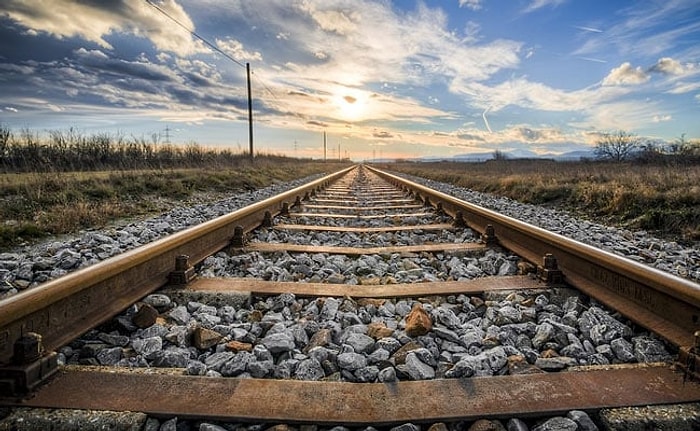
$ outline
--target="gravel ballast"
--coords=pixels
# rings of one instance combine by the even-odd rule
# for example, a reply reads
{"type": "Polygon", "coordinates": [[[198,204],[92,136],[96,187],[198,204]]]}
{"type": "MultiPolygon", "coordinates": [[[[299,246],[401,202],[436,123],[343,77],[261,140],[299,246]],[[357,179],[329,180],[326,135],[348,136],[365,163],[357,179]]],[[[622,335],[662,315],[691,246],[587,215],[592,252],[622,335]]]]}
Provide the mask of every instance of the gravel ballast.
{"type": "MultiPolygon", "coordinates": [[[[652,334],[638,329],[617,314],[572,289],[559,289],[480,295],[454,295],[428,298],[370,299],[340,297],[302,298],[289,293],[268,297],[254,297],[242,305],[209,305],[205,299],[191,300],[160,294],[150,295],[103,327],[90,331],[58,352],[61,364],[103,365],[130,367],[176,367],[186,369],[188,374],[213,377],[264,378],[388,383],[400,381],[565,371],[576,366],[669,361],[673,352],[652,334]],[[433,326],[417,334],[410,327],[411,314],[419,309],[428,316],[433,326]],[[157,323],[141,327],[135,317],[147,306],[157,310],[157,323]]],[[[199,277],[244,277],[275,281],[323,282],[331,284],[372,285],[454,280],[465,281],[479,277],[517,274],[519,258],[496,247],[477,253],[374,254],[349,257],[336,255],[281,252],[217,253],[198,265],[199,277]]],[[[175,209],[162,216],[101,231],[85,233],[73,239],[51,242],[12,253],[0,253],[0,295],[8,296],[74,270],[234,210],[306,182],[311,178],[282,186],[275,186],[215,203],[175,209]]],[[[561,234],[684,277],[700,280],[700,252],[656,239],[643,232],[627,232],[580,220],[563,213],[423,180],[412,178],[438,190],[561,234]]],[[[444,241],[469,243],[480,239],[468,229],[432,232],[427,236],[414,233],[311,233],[262,229],[248,239],[253,242],[332,245],[354,247],[419,244],[444,241]]],[[[514,419],[504,422],[443,424],[444,429],[573,430],[597,429],[586,413],[574,411],[562,416],[539,421],[514,419]]],[[[263,425],[237,425],[149,418],[149,429],[280,429],[263,425]]],[[[401,222],[428,224],[448,221],[429,214],[401,222]]],[[[385,222],[355,219],[358,226],[371,227],[385,222]]],[[[412,423],[391,429],[429,429],[412,423]]],[[[293,222],[317,224],[316,218],[311,216],[293,222]]],[[[330,222],[346,225],[341,219],[330,222]]]]}

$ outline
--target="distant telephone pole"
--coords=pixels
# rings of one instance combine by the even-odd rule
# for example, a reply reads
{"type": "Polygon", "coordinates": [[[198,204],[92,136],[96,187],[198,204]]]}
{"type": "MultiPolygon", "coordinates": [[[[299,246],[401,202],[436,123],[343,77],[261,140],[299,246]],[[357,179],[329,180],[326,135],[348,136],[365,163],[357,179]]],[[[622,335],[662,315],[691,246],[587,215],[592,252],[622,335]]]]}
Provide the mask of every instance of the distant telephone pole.
{"type": "Polygon", "coordinates": [[[250,64],[246,62],[247,82],[247,88],[248,106],[249,128],[249,140],[250,158],[254,158],[253,132],[253,123],[252,100],[251,88],[250,69],[250,64]]]}
{"type": "Polygon", "coordinates": [[[323,135],[323,139],[324,157],[324,161],[328,160],[327,159],[327,144],[326,133],[324,130],[323,135]]]}

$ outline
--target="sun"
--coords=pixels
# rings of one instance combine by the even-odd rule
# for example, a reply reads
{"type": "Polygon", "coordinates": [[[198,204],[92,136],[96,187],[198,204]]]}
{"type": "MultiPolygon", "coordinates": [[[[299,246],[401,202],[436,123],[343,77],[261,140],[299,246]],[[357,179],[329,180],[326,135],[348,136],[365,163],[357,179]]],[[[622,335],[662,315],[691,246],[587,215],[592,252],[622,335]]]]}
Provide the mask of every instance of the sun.
{"type": "Polygon", "coordinates": [[[359,121],[363,119],[366,114],[367,102],[367,98],[361,93],[357,91],[345,91],[336,97],[336,104],[338,108],[340,118],[346,121],[359,121]]]}

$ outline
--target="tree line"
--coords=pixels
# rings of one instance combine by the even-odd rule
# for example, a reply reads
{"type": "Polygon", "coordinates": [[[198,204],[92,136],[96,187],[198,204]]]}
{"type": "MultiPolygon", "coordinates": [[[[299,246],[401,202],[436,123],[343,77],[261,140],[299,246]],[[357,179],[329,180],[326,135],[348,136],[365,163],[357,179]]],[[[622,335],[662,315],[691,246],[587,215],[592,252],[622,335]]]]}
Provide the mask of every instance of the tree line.
{"type": "Polygon", "coordinates": [[[671,142],[641,138],[634,134],[620,130],[615,132],[603,134],[596,144],[594,150],[595,157],[599,160],[618,162],[634,161],[644,163],[671,162],[677,164],[700,164],[700,141],[687,140],[684,134],[671,142]]]}

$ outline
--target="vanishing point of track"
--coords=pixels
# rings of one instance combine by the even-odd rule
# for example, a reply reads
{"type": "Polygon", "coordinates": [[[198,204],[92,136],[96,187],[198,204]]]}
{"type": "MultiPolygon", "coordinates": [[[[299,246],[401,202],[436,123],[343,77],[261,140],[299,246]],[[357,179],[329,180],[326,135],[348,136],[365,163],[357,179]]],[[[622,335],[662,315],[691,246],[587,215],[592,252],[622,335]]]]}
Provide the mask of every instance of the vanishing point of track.
{"type": "Polygon", "coordinates": [[[220,420],[328,424],[391,424],[551,415],[572,410],[597,410],[602,408],[700,402],[700,386],[692,381],[699,364],[695,334],[700,328],[700,286],[529,225],[367,166],[354,166],[274,197],[41,285],[0,302],[0,406],[14,406],[127,411],[140,411],[159,417],[211,418],[220,420]],[[217,295],[276,295],[286,293],[313,298],[420,298],[491,292],[522,292],[573,287],[662,338],[679,352],[675,363],[580,368],[573,372],[542,373],[381,383],[192,377],[176,370],[141,372],[120,368],[57,366],[56,350],[110,319],[157,290],[217,295]],[[231,253],[256,252],[320,253],[357,256],[365,254],[478,253],[490,248],[501,248],[521,257],[521,275],[483,277],[465,281],[348,285],[319,282],[279,282],[245,278],[195,278],[196,268],[205,258],[224,249],[231,253]],[[246,239],[253,230],[266,229],[358,233],[471,229],[479,234],[482,241],[358,247],[279,243],[249,243],[246,239]],[[432,214],[436,222],[415,224],[414,220],[432,214]],[[345,221],[362,222],[354,227],[345,226],[345,221]]]}

